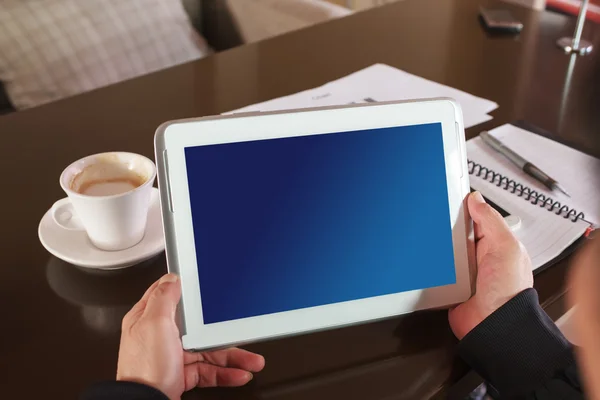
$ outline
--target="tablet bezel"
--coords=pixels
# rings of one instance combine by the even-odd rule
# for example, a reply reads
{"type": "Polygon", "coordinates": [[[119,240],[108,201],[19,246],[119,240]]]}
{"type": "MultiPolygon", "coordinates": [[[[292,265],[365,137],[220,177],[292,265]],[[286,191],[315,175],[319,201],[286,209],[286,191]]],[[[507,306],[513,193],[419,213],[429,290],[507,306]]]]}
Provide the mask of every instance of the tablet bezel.
{"type": "Polygon", "coordinates": [[[224,347],[377,320],[423,309],[447,307],[465,301],[473,292],[475,271],[474,248],[471,222],[466,211],[466,197],[470,191],[466,157],[464,130],[460,108],[452,99],[435,99],[422,101],[392,102],[261,113],[238,114],[173,121],[160,125],[155,136],[155,148],[165,236],[168,270],[181,276],[182,298],[180,305],[180,330],[185,350],[204,350],[224,347]],[[455,284],[264,315],[204,325],[202,315],[202,302],[198,274],[184,149],[187,147],[289,137],[424,124],[441,122],[442,130],[456,274],[455,284]]]}

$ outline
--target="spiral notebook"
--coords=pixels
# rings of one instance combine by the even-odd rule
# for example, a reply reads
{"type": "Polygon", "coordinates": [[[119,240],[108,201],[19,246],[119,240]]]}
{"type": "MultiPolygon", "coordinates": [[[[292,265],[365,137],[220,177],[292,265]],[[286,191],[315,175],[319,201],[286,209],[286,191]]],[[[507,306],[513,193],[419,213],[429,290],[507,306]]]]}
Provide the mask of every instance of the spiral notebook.
{"type": "Polygon", "coordinates": [[[472,139],[467,142],[467,152],[471,187],[511,215],[518,215],[521,219],[521,227],[513,232],[527,249],[532,261],[534,270],[547,265],[561,256],[563,252],[579,239],[600,223],[600,160],[584,153],[537,134],[510,124],[506,124],[489,132],[513,150],[537,166],[564,186],[571,195],[570,197],[556,191],[550,191],[542,184],[525,173],[499,153],[493,150],[478,137],[472,139]]]}

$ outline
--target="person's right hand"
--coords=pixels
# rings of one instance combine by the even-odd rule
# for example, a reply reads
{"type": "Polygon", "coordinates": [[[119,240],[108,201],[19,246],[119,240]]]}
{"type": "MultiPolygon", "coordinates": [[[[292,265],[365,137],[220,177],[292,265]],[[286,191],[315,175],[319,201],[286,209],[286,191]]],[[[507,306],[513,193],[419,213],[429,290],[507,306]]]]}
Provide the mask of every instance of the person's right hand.
{"type": "Polygon", "coordinates": [[[474,222],[476,246],[477,271],[476,292],[469,300],[449,311],[449,319],[450,325],[456,337],[461,339],[486,318],[520,292],[533,286],[532,266],[529,257],[521,243],[517,240],[500,214],[485,202],[480,193],[476,192],[470,195],[468,199],[468,210],[474,222]]]}

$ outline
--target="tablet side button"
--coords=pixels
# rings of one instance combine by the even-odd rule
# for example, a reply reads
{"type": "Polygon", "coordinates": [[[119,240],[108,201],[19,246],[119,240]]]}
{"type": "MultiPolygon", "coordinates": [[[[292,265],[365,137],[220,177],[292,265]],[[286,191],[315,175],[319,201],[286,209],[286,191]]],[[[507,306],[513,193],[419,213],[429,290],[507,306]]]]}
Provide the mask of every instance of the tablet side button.
{"type": "Polygon", "coordinates": [[[163,150],[163,155],[165,174],[165,183],[164,187],[166,191],[166,195],[168,206],[170,212],[173,213],[173,208],[171,196],[170,182],[169,171],[169,165],[167,155],[167,149],[163,150]]]}
{"type": "Polygon", "coordinates": [[[460,178],[463,178],[464,175],[462,166],[464,154],[463,149],[463,142],[460,133],[460,128],[458,122],[455,122],[456,142],[458,146],[459,152],[459,162],[460,178]]]}

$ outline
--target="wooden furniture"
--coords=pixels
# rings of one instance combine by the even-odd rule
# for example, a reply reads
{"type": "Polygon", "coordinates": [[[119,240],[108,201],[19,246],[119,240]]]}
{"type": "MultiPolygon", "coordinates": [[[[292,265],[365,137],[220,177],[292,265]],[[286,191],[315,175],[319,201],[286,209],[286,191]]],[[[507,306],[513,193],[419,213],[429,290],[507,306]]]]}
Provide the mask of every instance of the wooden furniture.
{"type": "MultiPolygon", "coordinates": [[[[160,123],[171,119],[215,114],[319,85],[380,61],[500,103],[493,120],[466,131],[471,138],[481,130],[523,118],[555,133],[555,137],[599,156],[600,51],[576,60],[569,69],[571,59],[556,49],[555,39],[573,32],[574,20],[566,16],[505,5],[526,24],[521,36],[489,36],[480,26],[477,17],[480,4],[497,4],[478,0],[406,0],[275,38],[48,105],[0,117],[3,155],[0,159],[3,182],[0,221],[2,227],[0,297],[2,324],[0,343],[2,385],[4,398],[75,398],[84,387],[94,381],[114,378],[121,318],[151,283],[165,272],[164,256],[118,274],[91,274],[79,270],[49,255],[38,241],[36,233],[39,220],[53,202],[65,196],[57,181],[66,164],[88,154],[112,150],[132,151],[153,157],[153,133],[160,123]]],[[[456,340],[448,328],[446,311],[421,313],[366,325],[255,344],[247,348],[265,354],[267,366],[248,387],[189,392],[185,399],[367,399],[459,397],[471,390],[479,380],[455,354],[456,340]]],[[[562,313],[568,259],[537,275],[535,284],[544,307],[554,319],[562,313]]],[[[588,23],[584,35],[600,47],[600,27],[588,23]]]]}

